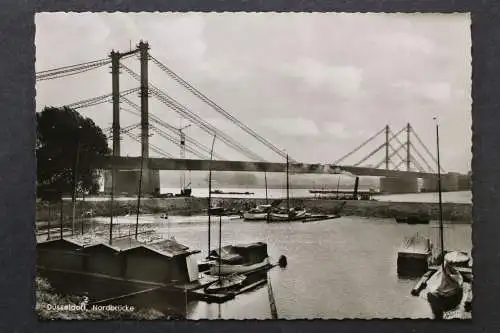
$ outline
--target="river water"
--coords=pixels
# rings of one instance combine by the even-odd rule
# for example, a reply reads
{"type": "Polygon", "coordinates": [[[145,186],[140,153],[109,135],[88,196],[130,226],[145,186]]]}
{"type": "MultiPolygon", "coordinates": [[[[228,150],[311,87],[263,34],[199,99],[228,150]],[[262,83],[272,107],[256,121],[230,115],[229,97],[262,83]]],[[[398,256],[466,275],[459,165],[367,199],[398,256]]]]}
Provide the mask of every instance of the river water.
{"type": "MultiPolygon", "coordinates": [[[[383,201],[406,202],[438,202],[438,193],[412,193],[408,194],[380,195],[373,196],[377,200],[383,201]]],[[[224,192],[247,192],[254,193],[249,195],[241,194],[213,194],[212,197],[222,198],[226,197],[247,198],[266,198],[266,190],[261,188],[217,188],[224,192]]],[[[443,202],[465,203],[472,203],[472,195],[471,191],[459,191],[457,192],[446,192],[442,193],[442,198],[443,202]]],[[[267,194],[268,198],[286,198],[286,188],[279,188],[277,189],[268,189],[267,194]]],[[[314,197],[314,194],[309,193],[309,189],[290,189],[290,197],[314,197]]],[[[208,197],[208,188],[192,188],[192,195],[198,197],[208,197]]],[[[168,188],[162,188],[160,193],[178,193],[180,189],[168,188]]]]}
{"type": "MultiPolygon", "coordinates": [[[[435,221],[428,225],[414,225],[396,224],[394,220],[350,217],[311,223],[294,222],[290,223],[270,224],[259,222],[250,222],[224,217],[222,221],[222,245],[262,241],[267,243],[269,255],[276,261],[280,255],[286,255],[289,264],[285,269],[273,268],[270,273],[279,319],[323,318],[433,318],[428,303],[424,298],[411,296],[410,291],[417,280],[398,279],[396,272],[396,252],[404,237],[418,233],[430,237],[434,244],[438,244],[438,229],[435,221]]],[[[187,318],[192,319],[255,319],[271,319],[267,287],[265,286],[245,294],[239,295],[233,300],[221,305],[192,301],[187,305],[187,318]]],[[[173,236],[179,242],[192,248],[201,250],[200,258],[207,254],[207,216],[180,217],[170,216],[168,220],[162,220],[157,216],[142,216],[141,223],[153,228],[163,236],[173,236]]],[[[470,225],[450,224],[445,226],[445,245],[447,249],[470,251],[472,246],[470,225]]],[[[122,232],[127,232],[129,223],[135,222],[133,217],[121,217],[116,220],[122,232]]],[[[218,218],[212,224],[212,248],[218,246],[218,218]]],[[[96,222],[104,227],[108,219],[98,218],[96,222]]],[[[179,311],[184,314],[185,304],[181,302],[183,306],[179,311]]]]}
{"type": "MultiPolygon", "coordinates": [[[[438,193],[411,193],[409,194],[377,195],[373,197],[380,201],[407,202],[438,202],[438,193]]],[[[266,198],[266,190],[261,188],[218,188],[224,192],[249,192],[253,194],[213,194],[212,197],[217,198],[266,198]]],[[[442,198],[443,202],[463,203],[472,203],[472,195],[471,191],[459,191],[457,192],[446,192],[442,193],[442,198]]],[[[309,193],[309,189],[290,189],[290,198],[307,198],[316,196],[313,194],[309,193]]],[[[268,198],[275,199],[282,198],[286,198],[286,189],[282,188],[278,189],[268,189],[267,194],[268,198]]],[[[192,188],[192,195],[196,197],[208,197],[208,188],[192,188]]],[[[86,197],[85,200],[90,201],[100,201],[109,200],[109,196],[100,196],[98,197],[86,197]]],[[[162,188],[160,193],[179,193],[179,189],[175,188],[162,188]]],[[[121,201],[126,200],[134,200],[138,197],[115,196],[115,200],[121,201]]],[[[69,197],[64,200],[70,200],[69,197]]]]}
{"type": "MultiPolygon", "coordinates": [[[[392,219],[379,219],[355,217],[342,217],[338,219],[311,223],[294,222],[290,223],[270,224],[259,222],[250,222],[224,217],[222,221],[222,245],[262,241],[267,243],[269,255],[276,261],[281,254],[288,258],[288,266],[284,269],[276,267],[270,271],[270,278],[280,319],[347,318],[433,318],[430,308],[425,298],[411,296],[410,291],[418,279],[398,279],[396,272],[396,253],[404,237],[411,236],[417,233],[430,238],[435,246],[439,245],[437,220],[428,225],[414,225],[398,224],[392,219]]],[[[251,292],[239,295],[233,300],[221,305],[192,301],[187,306],[183,300],[168,303],[180,313],[187,313],[188,319],[252,319],[271,319],[271,314],[267,288],[263,286],[251,292]]],[[[141,229],[152,228],[163,237],[174,237],[179,242],[193,249],[201,249],[200,259],[207,254],[207,216],[170,216],[167,221],[153,215],[145,215],[140,218],[141,229]]],[[[472,251],[471,225],[459,224],[445,224],[444,235],[445,247],[449,250],[472,251]]],[[[376,196],[376,200],[407,202],[437,202],[437,193],[418,193],[414,194],[376,196]]],[[[469,192],[443,192],[443,202],[470,203],[473,195],[469,192]]],[[[135,216],[115,217],[115,231],[125,235],[135,222],[135,216]]],[[[264,198],[265,189],[220,189],[224,191],[255,192],[241,197],[264,198]]],[[[216,217],[211,230],[212,248],[218,247],[218,220],[216,217]]],[[[268,198],[283,198],[286,194],[284,189],[269,189],[268,198]]],[[[295,189],[291,191],[291,197],[305,197],[312,196],[307,189],[295,189]]],[[[110,218],[94,218],[94,226],[106,229],[110,218]]],[[[193,189],[193,196],[207,196],[208,189],[193,189]]],[[[142,305],[149,306],[151,301],[146,298],[141,301],[142,305]]],[[[213,197],[238,197],[238,195],[217,195],[213,197]]],[[[179,192],[175,189],[162,189],[162,192],[179,192]]]]}

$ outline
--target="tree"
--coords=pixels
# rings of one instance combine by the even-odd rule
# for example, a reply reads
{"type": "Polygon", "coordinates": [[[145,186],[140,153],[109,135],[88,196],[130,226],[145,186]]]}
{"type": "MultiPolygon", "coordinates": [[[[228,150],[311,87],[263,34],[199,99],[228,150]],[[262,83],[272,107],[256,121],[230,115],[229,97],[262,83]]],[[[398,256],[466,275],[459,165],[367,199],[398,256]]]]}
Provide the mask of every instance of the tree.
{"type": "Polygon", "coordinates": [[[42,112],[36,114],[37,128],[37,144],[36,148],[37,164],[37,189],[39,198],[55,202],[61,195],[73,193],[73,184],[78,192],[96,193],[100,187],[99,182],[100,176],[98,171],[92,168],[92,164],[98,157],[110,154],[106,137],[101,129],[90,118],[85,118],[75,111],[67,107],[58,108],[54,107],[45,107],[42,112]],[[74,183],[75,171],[77,176],[75,185],[74,183]]]}

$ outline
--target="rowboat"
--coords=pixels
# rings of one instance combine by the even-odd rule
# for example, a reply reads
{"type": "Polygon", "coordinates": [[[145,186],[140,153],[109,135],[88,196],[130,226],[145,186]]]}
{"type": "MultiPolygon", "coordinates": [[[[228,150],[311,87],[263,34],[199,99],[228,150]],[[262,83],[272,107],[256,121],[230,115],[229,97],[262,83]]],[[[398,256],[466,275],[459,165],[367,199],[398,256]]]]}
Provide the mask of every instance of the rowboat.
{"type": "Polygon", "coordinates": [[[222,264],[221,262],[220,266],[215,264],[210,267],[210,275],[216,275],[221,274],[219,275],[241,274],[246,273],[260,269],[266,268],[266,267],[270,266],[269,258],[265,258],[264,260],[258,263],[252,264],[222,264]]]}
{"type": "Polygon", "coordinates": [[[292,208],[287,213],[286,211],[274,212],[270,213],[270,221],[276,221],[274,222],[285,221],[294,221],[301,220],[307,217],[308,215],[306,210],[304,209],[296,209],[292,208]]]}
{"type": "Polygon", "coordinates": [[[256,207],[251,209],[246,212],[243,213],[243,218],[246,220],[256,221],[260,220],[260,221],[269,219],[268,218],[268,213],[271,207],[271,205],[259,205],[256,207]]]}

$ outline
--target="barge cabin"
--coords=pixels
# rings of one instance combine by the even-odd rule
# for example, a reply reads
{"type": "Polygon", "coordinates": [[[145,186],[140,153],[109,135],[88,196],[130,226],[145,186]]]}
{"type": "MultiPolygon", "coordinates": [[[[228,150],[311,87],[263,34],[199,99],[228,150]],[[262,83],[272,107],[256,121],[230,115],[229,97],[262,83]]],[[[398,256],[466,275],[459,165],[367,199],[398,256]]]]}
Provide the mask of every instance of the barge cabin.
{"type": "Polygon", "coordinates": [[[124,281],[158,285],[168,285],[174,283],[191,283],[197,281],[199,277],[197,262],[193,255],[199,253],[199,250],[191,250],[187,247],[170,239],[147,243],[140,242],[132,238],[114,239],[111,245],[106,242],[100,242],[86,243],[75,237],[39,242],[37,246],[37,267],[44,270],[74,273],[91,276],[124,281]]]}

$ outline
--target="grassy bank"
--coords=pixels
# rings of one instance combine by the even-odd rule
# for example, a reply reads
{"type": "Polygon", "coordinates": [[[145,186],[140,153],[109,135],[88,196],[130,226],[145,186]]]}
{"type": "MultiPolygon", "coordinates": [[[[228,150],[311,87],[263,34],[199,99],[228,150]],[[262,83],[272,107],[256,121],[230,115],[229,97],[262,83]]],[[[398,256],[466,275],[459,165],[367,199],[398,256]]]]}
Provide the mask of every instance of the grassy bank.
{"type": "Polygon", "coordinates": [[[88,307],[84,310],[63,310],[59,309],[55,310],[53,308],[57,306],[60,307],[64,306],[68,307],[75,306],[79,306],[84,301],[83,297],[75,296],[66,296],[57,294],[52,288],[47,279],[37,276],[35,280],[36,300],[36,311],[37,315],[40,320],[148,320],[173,319],[154,309],[134,309],[134,311],[118,310],[113,311],[97,310],[88,307]]]}
{"type": "MultiPolygon", "coordinates": [[[[371,201],[347,201],[342,212],[342,215],[366,217],[391,218],[402,215],[411,214],[425,215],[434,220],[439,219],[439,207],[437,203],[397,202],[371,201]]],[[[171,215],[190,215],[203,214],[207,206],[207,198],[163,198],[161,199],[146,199],[141,201],[141,212],[148,214],[167,213],[171,215]]],[[[110,216],[111,212],[115,215],[135,214],[137,207],[137,200],[122,200],[114,202],[112,211],[110,201],[93,201],[77,202],[76,209],[77,216],[91,209],[96,216],[110,216]]],[[[312,213],[325,214],[332,214],[337,211],[342,202],[334,200],[309,198],[305,199],[291,199],[291,206],[303,206],[312,213]]],[[[453,222],[472,223],[472,205],[461,203],[443,203],[443,220],[453,222]]],[[[254,199],[214,198],[212,204],[221,204],[225,207],[243,210],[250,208],[258,204],[265,204],[265,199],[254,199]]],[[[37,221],[46,221],[49,217],[49,206],[45,203],[37,203],[37,221]]],[[[63,206],[63,220],[71,219],[72,211],[71,202],[65,202],[63,206]]],[[[59,220],[59,205],[52,205],[50,212],[51,220],[59,220]]],[[[285,200],[280,205],[286,205],[285,200]]]]}

